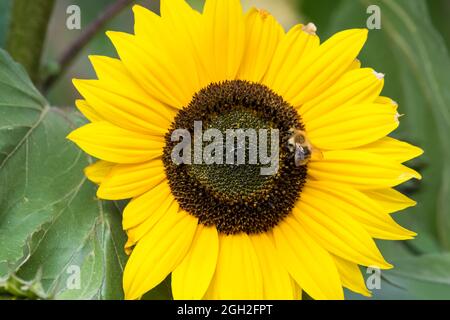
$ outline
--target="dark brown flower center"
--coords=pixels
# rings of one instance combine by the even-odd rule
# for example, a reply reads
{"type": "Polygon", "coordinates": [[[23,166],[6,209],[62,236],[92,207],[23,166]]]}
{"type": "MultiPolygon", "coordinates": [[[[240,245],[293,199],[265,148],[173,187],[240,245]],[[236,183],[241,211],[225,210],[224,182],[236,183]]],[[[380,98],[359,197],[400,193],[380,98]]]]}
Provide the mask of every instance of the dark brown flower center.
{"type": "Polygon", "coordinates": [[[307,166],[296,166],[293,153],[288,144],[293,129],[304,130],[300,117],[294,108],[266,86],[239,80],[235,80],[210,85],[196,94],[188,106],[179,111],[166,137],[163,160],[171,189],[181,208],[199,219],[199,223],[209,226],[215,225],[219,232],[226,234],[236,234],[242,232],[249,234],[262,233],[272,229],[290,213],[299,196],[306,178],[307,166]],[[181,141],[172,141],[174,130],[185,129],[192,138],[189,144],[192,155],[190,163],[173,161],[173,150],[181,141]],[[204,139],[209,129],[215,129],[215,138],[204,139]],[[269,174],[262,174],[262,169],[278,168],[269,174]],[[203,137],[199,137],[198,127],[200,120],[203,137]],[[194,150],[204,152],[199,158],[194,155],[194,150]],[[244,133],[242,141],[232,135],[244,133]],[[215,158],[214,162],[206,161],[215,158]]]}

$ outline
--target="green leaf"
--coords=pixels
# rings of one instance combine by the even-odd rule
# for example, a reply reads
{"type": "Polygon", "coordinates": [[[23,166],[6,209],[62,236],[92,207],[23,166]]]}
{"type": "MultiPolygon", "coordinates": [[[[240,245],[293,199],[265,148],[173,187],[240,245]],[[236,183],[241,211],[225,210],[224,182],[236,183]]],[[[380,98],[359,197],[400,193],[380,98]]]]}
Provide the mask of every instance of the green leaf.
{"type": "Polygon", "coordinates": [[[404,257],[395,261],[396,268],[387,272],[392,275],[396,275],[400,277],[412,279],[431,283],[440,284],[448,286],[450,291],[450,253],[444,253],[440,254],[430,254],[413,257],[404,257]]]}
{"type": "Polygon", "coordinates": [[[413,257],[402,258],[395,261],[395,268],[391,270],[382,273],[388,279],[399,284],[402,287],[410,294],[417,299],[448,299],[450,296],[450,253],[444,254],[430,254],[413,257]]]}
{"type": "MultiPolygon", "coordinates": [[[[389,270],[381,270],[381,284],[379,288],[372,289],[373,298],[366,298],[351,292],[346,293],[346,299],[376,299],[380,300],[405,299],[447,299],[450,295],[450,253],[437,253],[414,256],[407,252],[397,243],[392,243],[391,249],[386,246],[383,247],[383,252],[388,259],[395,267],[389,270]]],[[[363,274],[366,279],[374,273],[367,272],[363,268],[363,274]]],[[[365,283],[371,283],[370,281],[365,283]]]]}
{"type": "Polygon", "coordinates": [[[41,280],[45,293],[55,298],[80,299],[103,298],[123,298],[121,286],[123,269],[126,259],[123,250],[125,236],[121,228],[121,214],[113,202],[106,203],[95,199],[96,187],[86,180],[82,171],[92,160],[64,137],[84,121],[81,117],[49,106],[32,84],[22,67],[15,63],[4,51],[0,51],[0,242],[2,246],[0,253],[0,277],[6,277],[14,273],[25,280],[34,278],[39,269],[42,275],[41,280]],[[80,271],[80,287],[71,285],[76,270],[80,271]]]}

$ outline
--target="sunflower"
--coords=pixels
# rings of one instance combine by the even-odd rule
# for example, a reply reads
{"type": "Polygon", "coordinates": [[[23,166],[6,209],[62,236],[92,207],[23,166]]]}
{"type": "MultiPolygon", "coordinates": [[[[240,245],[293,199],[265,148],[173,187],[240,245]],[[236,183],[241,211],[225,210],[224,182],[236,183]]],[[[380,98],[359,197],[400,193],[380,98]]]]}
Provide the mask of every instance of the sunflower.
{"type": "Polygon", "coordinates": [[[126,299],[138,299],[170,275],[174,299],[300,299],[303,291],[315,299],[343,299],[343,287],[366,296],[370,296],[359,266],[393,267],[382,256],[373,239],[396,240],[412,239],[416,234],[396,224],[390,214],[414,205],[414,201],[396,191],[394,187],[412,178],[420,179],[420,174],[402,164],[422,153],[421,149],[387,136],[399,126],[398,105],[392,100],[381,95],[385,75],[363,67],[357,59],[369,33],[364,29],[345,30],[320,43],[314,24],[296,25],[287,32],[268,12],[254,8],[244,14],[239,0],[207,0],[202,13],[195,11],[183,0],[161,0],[161,16],[139,6],[134,6],[135,24],[134,34],[107,32],[119,55],[119,59],[100,56],[90,56],[98,80],[74,80],[74,84],[84,98],[75,104],[91,122],[67,136],[86,152],[99,160],[84,170],[87,177],[99,185],[98,198],[111,200],[131,199],[123,213],[123,227],[129,237],[124,249],[130,256],[124,271],[123,284],[126,299]],[[275,175],[260,175],[259,166],[245,164],[240,166],[173,163],[170,156],[174,145],[170,135],[180,127],[192,133],[194,121],[202,121],[204,126],[222,131],[235,127],[277,129],[279,133],[279,167],[275,175]],[[297,150],[303,150],[304,162],[296,163],[297,150]],[[293,138],[295,143],[294,152],[288,145],[293,138]],[[297,146],[297,133],[301,139],[297,146]]]}

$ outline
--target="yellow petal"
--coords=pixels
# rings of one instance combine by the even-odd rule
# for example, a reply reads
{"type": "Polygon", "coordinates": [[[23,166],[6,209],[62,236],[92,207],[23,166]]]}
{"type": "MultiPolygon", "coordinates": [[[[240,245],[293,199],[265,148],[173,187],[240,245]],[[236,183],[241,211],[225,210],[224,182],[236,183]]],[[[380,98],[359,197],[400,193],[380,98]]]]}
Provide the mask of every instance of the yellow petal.
{"type": "Polygon", "coordinates": [[[302,201],[318,203],[318,206],[321,202],[332,203],[334,207],[338,211],[362,225],[363,228],[374,238],[390,240],[399,240],[412,239],[416,234],[402,227],[395,222],[389,214],[388,216],[378,204],[363,193],[357,190],[341,184],[329,182],[315,181],[308,180],[302,191],[302,201]]]}
{"type": "Polygon", "coordinates": [[[375,154],[359,151],[347,150],[341,151],[327,151],[322,153],[322,158],[318,161],[311,161],[308,165],[308,174],[316,180],[340,182],[361,189],[377,189],[395,186],[413,178],[421,179],[421,176],[415,171],[403,165],[390,161],[384,157],[375,154]]]}
{"type": "Polygon", "coordinates": [[[327,299],[340,300],[344,298],[343,291],[339,275],[335,264],[330,254],[311,237],[309,235],[300,223],[290,216],[274,228],[273,232],[276,248],[284,265],[295,280],[308,295],[317,300],[323,300],[327,299]]]}
{"type": "Polygon", "coordinates": [[[128,130],[163,136],[167,131],[170,125],[170,121],[154,112],[147,106],[135,101],[131,96],[120,95],[115,86],[108,86],[105,81],[93,80],[82,80],[74,79],[73,84],[88,103],[95,111],[99,115],[107,121],[115,125],[128,130]]]}
{"type": "Polygon", "coordinates": [[[254,82],[260,82],[266,72],[284,32],[281,26],[272,15],[265,11],[252,8],[245,17],[246,29],[246,46],[243,61],[240,68],[238,78],[241,79],[254,82]]]}
{"type": "Polygon", "coordinates": [[[305,121],[307,134],[313,145],[320,149],[331,150],[348,149],[358,147],[379,140],[397,128],[399,124],[397,113],[388,106],[381,104],[362,104],[358,105],[348,105],[342,106],[321,116],[309,121],[305,121]]]}
{"type": "MultiPolygon", "coordinates": [[[[198,83],[191,82],[191,77],[186,75],[189,59],[175,59],[168,53],[169,49],[158,46],[154,46],[140,37],[120,32],[114,32],[108,31],[106,34],[111,40],[127,70],[132,74],[136,81],[142,85],[147,92],[161,102],[174,108],[179,109],[188,104],[192,98],[198,87],[198,83]]],[[[178,48],[175,52],[181,57],[182,49],[178,48]]],[[[194,75],[196,70],[190,70],[194,75]]],[[[158,28],[158,30],[164,30],[164,28],[158,28]]]]}
{"type": "Polygon", "coordinates": [[[126,230],[137,226],[141,224],[146,220],[150,220],[153,215],[159,211],[163,211],[161,215],[158,215],[158,217],[151,226],[158,221],[159,217],[167,210],[173,201],[175,201],[167,181],[164,181],[144,194],[131,200],[125,208],[123,214],[123,229],[126,230]]]}
{"type": "Polygon", "coordinates": [[[294,295],[294,300],[302,300],[302,290],[295,280],[291,277],[291,281],[293,289],[294,295]]]}
{"type": "Polygon", "coordinates": [[[67,138],[75,143],[82,149],[89,154],[97,158],[111,162],[120,163],[138,163],[147,161],[161,156],[164,145],[163,138],[154,136],[146,135],[126,130],[115,126],[109,123],[103,122],[95,122],[84,126],[70,133],[67,138]]]}
{"type": "Polygon", "coordinates": [[[392,213],[403,210],[409,207],[415,206],[417,203],[413,200],[404,195],[396,190],[391,188],[385,188],[387,189],[373,190],[364,190],[363,192],[370,198],[378,203],[385,213],[392,213]]]}
{"type": "Polygon", "coordinates": [[[116,164],[114,163],[109,162],[100,160],[89,166],[85,168],[84,172],[88,179],[93,182],[97,184],[101,184],[103,181],[111,171],[112,169],[116,164]]]}
{"type": "Polygon", "coordinates": [[[353,29],[340,32],[334,35],[297,64],[291,71],[288,77],[284,79],[282,87],[276,89],[284,98],[294,106],[299,106],[318,95],[335,82],[346,72],[357,56],[362,48],[367,38],[367,29],[353,29]]]}
{"type": "Polygon", "coordinates": [[[380,93],[384,84],[384,79],[379,78],[374,70],[369,68],[363,68],[354,70],[346,73],[334,84],[316,97],[306,103],[298,109],[305,123],[309,122],[326,115],[330,112],[344,105],[351,105],[365,103],[373,103],[380,93]]]}
{"type": "Polygon", "coordinates": [[[360,151],[368,152],[380,155],[388,159],[397,161],[401,163],[408,161],[419,156],[423,154],[423,150],[406,142],[400,141],[390,137],[385,137],[368,145],[361,146],[356,149],[360,151]]]}
{"type": "Polygon", "coordinates": [[[105,120],[102,116],[97,113],[85,100],[76,100],[75,104],[77,108],[88,120],[92,122],[105,120]]]}
{"type": "Polygon", "coordinates": [[[166,278],[179,264],[186,254],[190,246],[197,227],[197,219],[184,212],[179,212],[175,214],[167,215],[138,242],[131,255],[125,267],[123,278],[123,285],[126,299],[138,299],[144,294],[153,288],[166,278]]]}
{"type": "MultiPolygon", "coordinates": [[[[179,0],[161,2],[161,17],[147,9],[138,5],[132,6],[135,17],[135,30],[137,45],[146,53],[147,61],[143,63],[147,65],[152,69],[144,69],[137,75],[141,80],[143,86],[155,94],[159,93],[158,97],[167,104],[178,109],[188,104],[196,92],[202,87],[200,70],[195,58],[195,52],[192,45],[197,41],[190,43],[190,32],[199,32],[200,17],[188,6],[181,4],[179,0]],[[184,19],[189,19],[191,26],[186,28],[184,19]]],[[[129,60],[124,62],[130,70],[140,66],[129,60]]]]}
{"type": "Polygon", "coordinates": [[[390,105],[396,109],[398,108],[398,104],[395,101],[388,97],[380,96],[375,101],[375,103],[386,104],[386,105],[390,105]]]}
{"type": "Polygon", "coordinates": [[[242,233],[237,235],[219,235],[219,251],[215,273],[204,299],[223,300],[251,300],[263,298],[263,284],[260,264],[254,248],[252,242],[247,234],[242,233]]]}
{"type": "Polygon", "coordinates": [[[103,180],[97,192],[97,196],[102,199],[114,200],[129,199],[140,195],[150,190],[166,178],[164,170],[164,166],[161,160],[157,159],[139,164],[118,164],[111,170],[110,175],[103,180]]]}
{"type": "Polygon", "coordinates": [[[280,94],[284,93],[286,90],[284,81],[291,73],[294,68],[312,52],[320,46],[320,39],[315,35],[304,31],[304,26],[300,24],[290,29],[288,33],[282,38],[276,50],[271,62],[268,70],[263,80],[263,83],[280,94]]]}
{"type": "Polygon", "coordinates": [[[192,58],[195,62],[196,67],[196,71],[198,75],[199,87],[202,88],[206,86],[211,82],[211,78],[207,69],[204,56],[205,48],[205,44],[201,36],[203,33],[201,21],[201,14],[197,11],[191,8],[185,0],[161,0],[161,16],[164,21],[166,21],[166,29],[170,30],[173,34],[178,34],[177,40],[180,46],[188,48],[188,52],[192,52],[192,58]]]}
{"type": "Polygon", "coordinates": [[[294,216],[311,235],[315,235],[315,240],[328,251],[336,255],[358,264],[368,266],[378,266],[383,269],[387,269],[393,267],[385,261],[372,238],[358,223],[332,204],[323,202],[304,196],[296,205],[293,211],[294,216]]]}
{"type": "Polygon", "coordinates": [[[352,63],[348,69],[348,71],[357,70],[355,69],[360,69],[361,67],[361,61],[359,59],[355,59],[352,63]]]}
{"type": "Polygon", "coordinates": [[[298,298],[298,293],[292,282],[290,275],[280,261],[279,255],[274,246],[273,240],[266,234],[260,234],[256,235],[251,235],[250,238],[252,242],[259,260],[262,272],[264,299],[273,300],[290,300],[298,298]]]}
{"type": "Polygon", "coordinates": [[[132,252],[135,246],[135,242],[134,242],[129,239],[127,239],[127,241],[124,246],[124,250],[126,254],[127,255],[129,256],[132,252]]]}
{"type": "Polygon", "coordinates": [[[208,67],[212,72],[213,82],[219,82],[225,80],[235,80],[242,61],[245,45],[245,23],[240,0],[207,0],[204,7],[203,15],[204,40],[208,44],[207,51],[203,53],[206,57],[213,57],[205,61],[208,67]]]}
{"type": "Polygon", "coordinates": [[[219,247],[218,233],[216,227],[207,227],[199,224],[190,249],[181,263],[172,273],[172,292],[174,299],[191,300],[195,300],[202,299],[208,289],[216,268],[217,259],[219,247]]]}
{"type": "MultiPolygon", "coordinates": [[[[132,212],[138,215],[137,219],[144,218],[143,222],[137,225],[126,230],[128,238],[128,246],[133,246],[137,243],[149,233],[165,216],[178,214],[180,210],[178,203],[171,194],[162,200],[158,199],[155,199],[155,203],[161,203],[158,207],[154,204],[146,206],[155,208],[154,211],[148,211],[144,212],[136,211],[132,212]],[[146,215],[143,217],[141,216],[146,215]]],[[[141,202],[146,199],[149,199],[145,195],[135,199],[143,198],[141,202]]]]}
{"type": "Polygon", "coordinates": [[[167,33],[161,33],[165,30],[161,30],[168,27],[168,23],[161,18],[161,16],[142,6],[138,5],[134,5],[132,8],[134,16],[134,33],[136,36],[147,40],[151,45],[156,46],[161,45],[161,41],[164,41],[163,37],[167,33]]]}
{"type": "Polygon", "coordinates": [[[364,278],[361,273],[361,271],[358,265],[336,256],[333,256],[335,262],[341,277],[341,280],[344,286],[352,291],[363,295],[371,298],[371,293],[366,287],[364,278]]]}
{"type": "Polygon", "coordinates": [[[114,87],[116,92],[137,102],[144,106],[149,111],[163,117],[171,122],[176,112],[177,111],[165,105],[160,101],[149,95],[129,72],[121,60],[112,58],[111,57],[90,55],[89,58],[94,68],[99,80],[110,87],[114,87]]]}
{"type": "MultiPolygon", "coordinates": [[[[177,111],[169,107],[149,94],[136,80],[133,76],[127,69],[121,60],[105,56],[91,55],[90,54],[89,59],[94,69],[99,81],[103,83],[105,87],[114,87],[114,92],[123,96],[144,106],[145,111],[150,112],[162,117],[171,122],[176,112],[177,111]]],[[[138,112],[143,112],[142,110],[138,110],[138,112]]]]}

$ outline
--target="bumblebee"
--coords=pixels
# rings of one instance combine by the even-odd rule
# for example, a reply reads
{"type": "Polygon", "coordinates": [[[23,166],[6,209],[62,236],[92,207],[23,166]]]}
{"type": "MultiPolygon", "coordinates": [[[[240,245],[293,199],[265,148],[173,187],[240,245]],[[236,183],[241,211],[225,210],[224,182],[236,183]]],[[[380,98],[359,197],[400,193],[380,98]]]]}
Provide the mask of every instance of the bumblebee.
{"type": "Polygon", "coordinates": [[[310,160],[314,150],[314,148],[308,140],[304,131],[296,129],[290,129],[291,136],[288,141],[288,147],[289,151],[294,153],[294,160],[297,167],[306,165],[310,160]]]}

